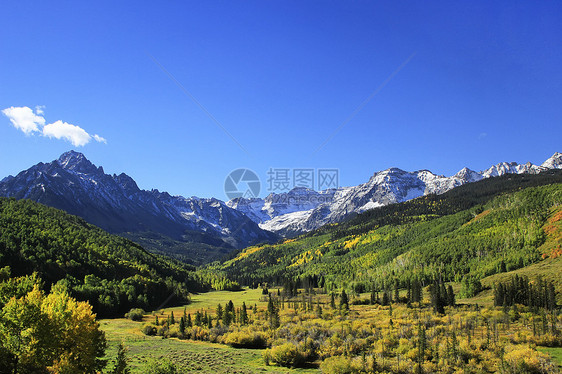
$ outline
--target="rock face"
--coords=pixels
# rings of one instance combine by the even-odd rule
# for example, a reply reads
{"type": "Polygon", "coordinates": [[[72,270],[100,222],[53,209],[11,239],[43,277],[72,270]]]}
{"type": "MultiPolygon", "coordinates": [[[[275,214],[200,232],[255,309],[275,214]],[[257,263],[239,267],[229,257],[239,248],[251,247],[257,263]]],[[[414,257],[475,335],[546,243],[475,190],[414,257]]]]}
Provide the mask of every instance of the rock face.
{"type": "Polygon", "coordinates": [[[264,199],[251,199],[239,198],[229,201],[227,205],[244,213],[262,228],[284,236],[294,236],[318,228],[326,224],[340,222],[351,215],[388,204],[401,202],[431,193],[441,194],[460,185],[510,173],[537,173],[549,169],[562,169],[562,153],[556,153],[539,167],[530,163],[522,164],[502,162],[483,171],[479,172],[464,168],[451,177],[434,174],[427,170],[407,172],[397,168],[392,168],[375,173],[366,183],[356,186],[318,192],[306,189],[298,188],[283,194],[271,194],[264,199]],[[289,196],[299,196],[298,200],[290,200],[289,196]]]}
{"type": "Polygon", "coordinates": [[[135,181],[126,174],[114,175],[105,174],[102,167],[96,167],[81,153],[70,151],[61,155],[59,159],[46,164],[40,163],[14,176],[10,176],[0,181],[0,196],[30,199],[68,212],[82,217],[87,221],[112,233],[139,232],[156,232],[178,240],[184,240],[193,233],[198,233],[197,237],[209,244],[230,246],[238,248],[258,242],[276,240],[275,235],[262,229],[253,221],[241,212],[229,207],[223,202],[217,199],[185,198],[154,190],[148,191],[139,189],[135,181]]]}

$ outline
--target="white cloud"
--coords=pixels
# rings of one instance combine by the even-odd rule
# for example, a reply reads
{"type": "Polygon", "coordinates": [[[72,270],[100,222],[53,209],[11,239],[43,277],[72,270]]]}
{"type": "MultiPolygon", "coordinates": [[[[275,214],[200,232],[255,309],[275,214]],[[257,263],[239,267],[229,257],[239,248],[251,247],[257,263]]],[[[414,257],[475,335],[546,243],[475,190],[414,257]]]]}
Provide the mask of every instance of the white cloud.
{"type": "Polygon", "coordinates": [[[95,134],[92,136],[95,141],[102,143],[107,144],[107,140],[104,138],[96,134],[95,134]]]}
{"type": "Polygon", "coordinates": [[[83,146],[90,142],[92,137],[84,130],[77,126],[59,120],[51,124],[44,126],[43,131],[43,135],[51,138],[64,139],[69,141],[75,146],[83,146]]]}
{"type": "Polygon", "coordinates": [[[38,133],[45,137],[61,139],[68,141],[77,147],[87,145],[92,139],[98,142],[106,144],[106,139],[96,134],[91,135],[79,126],[67,123],[60,120],[50,124],[45,125],[46,121],[42,114],[44,114],[44,106],[35,106],[35,114],[32,109],[28,107],[12,107],[2,110],[2,113],[9,118],[14,127],[22,131],[27,135],[38,133]]]}
{"type": "Polygon", "coordinates": [[[27,135],[29,135],[34,132],[40,131],[39,127],[45,125],[45,119],[42,117],[37,115],[28,107],[11,107],[6,109],[2,110],[2,113],[10,119],[10,121],[15,128],[21,130],[27,135]]]}

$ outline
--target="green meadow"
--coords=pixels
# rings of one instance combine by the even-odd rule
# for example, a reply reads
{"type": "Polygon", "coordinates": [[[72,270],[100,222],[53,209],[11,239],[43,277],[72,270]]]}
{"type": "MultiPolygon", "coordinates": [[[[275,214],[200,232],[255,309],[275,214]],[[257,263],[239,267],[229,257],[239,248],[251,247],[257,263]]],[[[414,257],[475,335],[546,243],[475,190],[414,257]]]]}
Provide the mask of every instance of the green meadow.
{"type": "MultiPolygon", "coordinates": [[[[141,330],[144,322],[136,322],[124,319],[105,319],[100,321],[102,329],[105,331],[108,342],[106,356],[109,360],[108,366],[112,367],[119,343],[123,342],[128,350],[127,354],[132,374],[143,374],[151,361],[159,361],[168,360],[175,364],[179,373],[188,372],[211,373],[319,373],[319,369],[291,369],[265,365],[262,356],[263,350],[234,348],[225,345],[199,341],[187,340],[181,340],[174,338],[164,339],[158,336],[148,336],[143,334],[141,330]]],[[[192,296],[192,303],[186,306],[187,312],[192,314],[199,309],[214,311],[220,302],[223,306],[231,300],[238,305],[244,302],[249,305],[257,304],[259,309],[265,308],[267,303],[259,299],[263,297],[260,289],[246,289],[238,292],[220,291],[197,294],[192,296]]],[[[180,317],[183,313],[184,307],[175,307],[160,310],[157,314],[164,319],[173,311],[175,315],[180,317]]],[[[153,315],[146,315],[145,321],[154,319],[153,315]]]]}

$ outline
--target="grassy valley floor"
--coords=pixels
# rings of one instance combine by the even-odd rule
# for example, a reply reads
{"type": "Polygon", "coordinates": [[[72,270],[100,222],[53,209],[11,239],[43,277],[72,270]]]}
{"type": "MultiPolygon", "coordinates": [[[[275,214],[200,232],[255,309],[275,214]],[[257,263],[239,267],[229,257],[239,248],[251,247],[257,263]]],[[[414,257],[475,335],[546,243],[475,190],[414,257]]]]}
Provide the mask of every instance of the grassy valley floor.
{"type": "MultiPolygon", "coordinates": [[[[263,349],[239,349],[220,344],[189,340],[180,340],[175,338],[165,339],[159,336],[148,336],[143,334],[141,330],[143,323],[124,319],[103,319],[100,325],[105,332],[108,342],[108,347],[106,356],[109,360],[108,367],[112,367],[119,343],[123,342],[128,349],[127,354],[132,374],[144,374],[151,361],[169,360],[176,365],[179,373],[190,372],[213,373],[319,373],[319,369],[291,369],[273,366],[266,366],[262,357],[263,349]]],[[[244,302],[249,305],[257,304],[258,308],[264,309],[267,305],[261,293],[261,289],[253,290],[246,289],[239,292],[219,291],[193,295],[191,304],[187,306],[187,312],[192,314],[201,309],[215,309],[218,303],[225,305],[230,299],[238,305],[244,302]]],[[[162,309],[159,314],[164,319],[172,310],[177,317],[182,315],[184,307],[162,309]]],[[[154,316],[146,316],[145,321],[152,321],[154,316]]]]}
{"type": "MultiPolygon", "coordinates": [[[[190,372],[213,373],[320,373],[319,369],[315,367],[294,369],[265,364],[263,357],[263,349],[234,348],[227,345],[212,343],[206,341],[148,336],[141,331],[144,325],[153,323],[157,315],[162,324],[173,312],[177,321],[184,312],[184,306],[161,309],[158,313],[146,314],[141,322],[135,322],[128,319],[107,319],[101,321],[102,329],[106,332],[109,346],[107,353],[109,360],[108,368],[112,367],[119,343],[123,342],[128,350],[127,355],[132,373],[146,373],[147,368],[151,362],[171,361],[177,368],[179,373],[190,372]]],[[[393,304],[394,314],[389,319],[389,307],[366,305],[351,305],[348,322],[336,313],[330,317],[329,296],[318,294],[314,298],[320,302],[327,313],[326,318],[339,326],[362,324],[360,320],[373,321],[384,332],[393,334],[400,329],[407,328],[412,311],[399,304],[393,304]]],[[[250,308],[257,306],[258,313],[266,313],[268,297],[262,294],[262,289],[245,289],[239,292],[219,291],[193,295],[191,304],[185,306],[185,312],[192,316],[200,310],[213,315],[219,303],[224,307],[231,299],[239,307],[243,302],[250,308]]],[[[474,298],[457,300],[461,304],[467,305],[458,309],[447,309],[447,315],[440,317],[433,316],[427,306],[419,310],[421,315],[433,324],[440,324],[444,329],[448,326],[463,326],[470,318],[474,323],[476,315],[468,305],[477,303],[482,307],[489,308],[492,303],[492,290],[485,290],[474,298]]],[[[521,333],[530,336],[530,329],[522,327],[521,322],[514,323],[506,329],[500,308],[494,308],[483,314],[498,322],[496,333],[501,341],[506,342],[521,333]]],[[[538,351],[549,355],[559,368],[562,368],[562,348],[537,347],[538,351]]],[[[293,324],[297,315],[301,313],[304,324],[309,312],[298,312],[296,316],[288,309],[282,312],[282,324],[293,324]]],[[[396,350],[404,359],[410,355],[409,351],[417,349],[410,346],[408,340],[401,339],[396,350]]],[[[473,333],[474,341],[484,341],[487,333],[485,327],[475,325],[473,333]]],[[[368,294],[351,296],[351,300],[368,298],[368,294]]],[[[386,342],[387,336],[379,343],[392,345],[393,341],[386,342]]],[[[277,289],[270,289],[271,295],[277,295],[277,289]]],[[[468,350],[468,345],[464,341],[460,346],[468,350]]],[[[520,354],[532,354],[532,351],[520,351],[520,354]]],[[[418,337],[414,334],[409,340],[415,341],[418,337]]],[[[388,353],[388,360],[393,361],[392,354],[388,353]]],[[[453,284],[455,289],[459,289],[460,284],[453,284]]],[[[384,357],[385,348],[381,346],[382,352],[384,357]]],[[[460,331],[458,337],[462,340],[460,331]]]]}

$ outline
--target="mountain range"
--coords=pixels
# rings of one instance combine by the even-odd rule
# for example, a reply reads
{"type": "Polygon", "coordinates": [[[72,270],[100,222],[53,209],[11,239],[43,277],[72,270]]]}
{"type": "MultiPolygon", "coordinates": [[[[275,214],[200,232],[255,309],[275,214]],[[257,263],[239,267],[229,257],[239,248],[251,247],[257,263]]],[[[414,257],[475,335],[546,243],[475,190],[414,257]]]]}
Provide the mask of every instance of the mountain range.
{"type": "Polygon", "coordinates": [[[383,290],[418,279],[430,284],[437,276],[445,281],[461,282],[463,278],[480,280],[492,275],[520,269],[533,277],[540,275],[552,280],[558,288],[562,286],[560,274],[562,262],[562,170],[551,169],[535,174],[509,174],[465,184],[441,194],[431,194],[407,201],[369,210],[338,224],[328,225],[293,239],[245,248],[212,268],[223,272],[242,285],[274,284],[280,280],[300,282],[304,286],[313,285],[339,288],[342,283],[359,294],[372,287],[383,290]]]}
{"type": "Polygon", "coordinates": [[[529,162],[524,164],[502,162],[479,172],[464,168],[454,175],[449,177],[435,174],[427,170],[409,172],[396,168],[391,168],[375,173],[367,182],[357,186],[334,189],[319,192],[300,187],[283,194],[272,193],[265,198],[238,198],[228,201],[227,205],[242,212],[259,225],[262,229],[274,232],[282,236],[293,236],[316,229],[326,224],[337,223],[369,209],[405,201],[429,194],[441,194],[464,184],[507,174],[520,174],[524,173],[535,174],[548,169],[562,169],[562,154],[557,152],[539,166],[529,162]]]}
{"type": "Polygon", "coordinates": [[[109,175],[93,164],[81,153],[68,151],[52,162],[37,164],[15,176],[9,176],[0,181],[0,196],[33,200],[78,216],[107,231],[129,237],[151,250],[165,252],[195,263],[207,262],[235,249],[258,243],[276,241],[281,237],[295,236],[318,228],[326,224],[337,223],[370,209],[404,201],[430,194],[441,194],[463,184],[506,174],[537,173],[550,169],[562,169],[562,154],[556,153],[541,165],[509,163],[502,162],[478,173],[465,167],[450,178],[425,170],[410,172],[395,168],[377,172],[366,182],[357,186],[317,191],[300,187],[278,194],[273,193],[264,198],[237,198],[226,202],[213,198],[204,198],[175,196],[156,190],[141,190],[133,179],[124,173],[109,175]]]}
{"type": "Polygon", "coordinates": [[[139,239],[139,233],[148,236],[160,235],[181,242],[194,242],[211,246],[224,248],[225,253],[235,248],[241,248],[253,243],[276,240],[275,235],[258,227],[258,225],[242,213],[225,205],[222,201],[213,198],[207,199],[193,197],[189,198],[174,196],[154,189],[149,191],[140,189],[132,178],[125,174],[113,175],[106,174],[102,167],[96,167],[81,153],[70,151],[63,154],[56,160],[49,163],[39,163],[15,176],[10,176],[0,181],[0,196],[31,200],[60,209],[83,218],[87,221],[109,232],[118,234],[133,233],[135,239],[139,239]]]}

